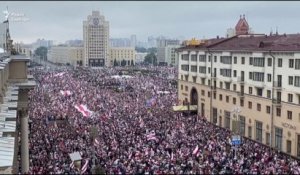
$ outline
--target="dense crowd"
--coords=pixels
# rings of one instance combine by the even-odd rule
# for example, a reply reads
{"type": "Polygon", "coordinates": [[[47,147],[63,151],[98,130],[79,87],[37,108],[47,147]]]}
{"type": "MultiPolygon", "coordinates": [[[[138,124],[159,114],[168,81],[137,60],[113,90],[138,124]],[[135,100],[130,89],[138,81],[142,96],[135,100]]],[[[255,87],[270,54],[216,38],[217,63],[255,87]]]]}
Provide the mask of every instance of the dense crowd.
{"type": "Polygon", "coordinates": [[[262,145],[246,139],[243,140],[243,144],[235,152],[230,143],[232,132],[216,126],[206,121],[204,117],[192,115],[185,115],[181,113],[172,111],[172,106],[178,104],[176,87],[173,82],[177,74],[175,68],[157,68],[153,67],[147,68],[143,67],[138,71],[126,71],[133,77],[120,78],[111,76],[120,74],[121,70],[116,68],[108,69],[86,69],[46,71],[39,69],[34,69],[32,73],[38,83],[37,87],[30,92],[29,115],[32,122],[30,134],[30,174],[92,174],[94,165],[104,173],[113,174],[239,174],[300,174],[300,165],[298,161],[262,145]],[[80,168],[71,160],[69,154],[74,152],[79,152],[82,158],[80,168]],[[75,106],[86,105],[86,110],[80,112],[75,106]],[[61,93],[67,91],[71,93],[61,93]],[[121,87],[125,87],[117,91],[121,87]]]}

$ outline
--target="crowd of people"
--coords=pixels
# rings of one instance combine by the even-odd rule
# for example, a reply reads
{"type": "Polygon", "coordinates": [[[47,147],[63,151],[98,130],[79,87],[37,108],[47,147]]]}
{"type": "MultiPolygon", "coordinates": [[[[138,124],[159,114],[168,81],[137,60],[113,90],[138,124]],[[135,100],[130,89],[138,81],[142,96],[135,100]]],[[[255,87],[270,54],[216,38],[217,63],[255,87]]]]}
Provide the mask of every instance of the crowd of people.
{"type": "Polygon", "coordinates": [[[90,174],[98,169],[103,173],[112,174],[243,174],[300,174],[300,168],[299,161],[262,145],[246,139],[243,140],[243,144],[234,150],[229,140],[232,135],[231,131],[216,126],[205,120],[204,116],[186,115],[172,110],[172,106],[177,105],[177,90],[173,83],[177,76],[177,69],[164,67],[158,68],[153,67],[149,68],[143,67],[139,71],[127,70],[131,77],[111,77],[120,74],[121,70],[117,68],[105,69],[93,69],[81,68],[70,70],[45,71],[41,69],[33,69],[32,72],[38,84],[36,88],[30,92],[29,109],[29,115],[32,122],[30,130],[30,169],[29,174],[90,174]],[[82,158],[78,164],[72,161],[69,155],[75,152],[79,152],[82,158]],[[121,86],[126,87],[120,91],[115,90],[121,86]],[[77,107],[81,105],[87,107],[84,109],[77,107]]]}

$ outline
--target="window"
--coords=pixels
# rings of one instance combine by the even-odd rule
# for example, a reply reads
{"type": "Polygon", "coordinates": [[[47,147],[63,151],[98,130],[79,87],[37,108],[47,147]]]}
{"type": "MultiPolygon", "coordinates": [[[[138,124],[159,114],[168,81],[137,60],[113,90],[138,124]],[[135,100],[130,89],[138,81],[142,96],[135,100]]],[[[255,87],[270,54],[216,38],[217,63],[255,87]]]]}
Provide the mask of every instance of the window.
{"type": "Polygon", "coordinates": [[[261,111],[261,104],[258,103],[257,106],[257,111],[261,111]]]}
{"type": "Polygon", "coordinates": [[[252,102],[249,101],[248,104],[248,108],[251,109],[252,109],[252,102]]]}
{"type": "Polygon", "coordinates": [[[294,68],[294,59],[289,59],[289,68],[294,68]]]}
{"type": "Polygon", "coordinates": [[[272,65],[272,58],[268,58],[268,66],[271,67],[272,65]]]}
{"type": "Polygon", "coordinates": [[[193,76],[193,82],[196,83],[196,76],[193,76]]]}
{"type": "Polygon", "coordinates": [[[226,96],[226,102],[229,103],[229,96],[226,96]]]}
{"type": "Polygon", "coordinates": [[[245,57],[241,57],[241,64],[245,64],[245,57]]]}
{"type": "Polygon", "coordinates": [[[220,101],[222,101],[222,94],[220,94],[219,97],[220,101]]]}
{"type": "Polygon", "coordinates": [[[295,69],[299,70],[300,68],[300,59],[295,59],[295,69]]]}
{"type": "Polygon", "coordinates": [[[220,89],[223,89],[223,82],[220,82],[220,89]]]}
{"type": "Polygon", "coordinates": [[[197,72],[197,66],[191,66],[191,72],[197,72]]]}
{"type": "Polygon", "coordinates": [[[269,114],[270,114],[271,111],[271,107],[270,106],[266,106],[266,113],[269,114]]]}
{"type": "Polygon", "coordinates": [[[189,65],[181,65],[181,69],[184,71],[189,71],[189,65]]]}
{"type": "Polygon", "coordinates": [[[286,145],[286,147],[287,151],[286,149],[287,153],[291,153],[291,145],[292,145],[290,140],[287,140],[286,145]]]}
{"type": "Polygon", "coordinates": [[[253,72],[253,79],[254,81],[258,81],[263,82],[264,80],[264,73],[260,72],[253,72]]]}
{"type": "Polygon", "coordinates": [[[232,57],[230,56],[222,56],[220,57],[221,63],[226,64],[232,64],[232,57]]]}
{"type": "Polygon", "coordinates": [[[275,148],[276,148],[280,150],[282,149],[282,129],[280,128],[275,127],[275,148]]]}
{"type": "Polygon", "coordinates": [[[214,57],[214,62],[217,62],[217,56],[214,57]]]}
{"type": "Polygon", "coordinates": [[[188,91],[188,86],[185,86],[185,91],[188,91]]]}
{"type": "Polygon", "coordinates": [[[236,104],[236,98],[233,98],[233,104],[236,104]]]}
{"type": "Polygon", "coordinates": [[[229,82],[225,82],[225,88],[228,90],[230,90],[230,83],[229,82]]]}
{"type": "Polygon", "coordinates": [[[281,108],[276,108],[276,114],[279,118],[281,115],[281,108]]]}
{"type": "Polygon", "coordinates": [[[216,99],[216,92],[213,93],[213,98],[216,99]]]}
{"type": "Polygon", "coordinates": [[[189,60],[189,54],[183,54],[182,56],[182,60],[187,61],[189,60]]]}
{"type": "Polygon", "coordinates": [[[231,69],[220,69],[220,75],[224,76],[225,77],[231,77],[231,69]]]}
{"type": "Polygon", "coordinates": [[[236,84],[233,84],[233,90],[236,91],[236,84]]]}
{"type": "Polygon", "coordinates": [[[249,94],[252,94],[252,87],[249,87],[249,94]]]}
{"type": "Polygon", "coordinates": [[[208,84],[210,87],[211,83],[211,80],[208,80],[208,84]]]}
{"type": "Polygon", "coordinates": [[[183,85],[181,85],[181,90],[183,90],[183,85]]]}
{"type": "Polygon", "coordinates": [[[292,104],[293,100],[293,94],[288,94],[288,102],[291,102],[292,104]]]}
{"type": "Polygon", "coordinates": [[[199,62],[206,62],[206,55],[199,55],[199,62]]]}
{"type": "Polygon", "coordinates": [[[235,69],[234,71],[234,77],[238,76],[237,75],[237,71],[235,69]]]}
{"type": "Polygon", "coordinates": [[[250,126],[248,126],[248,136],[251,140],[252,136],[252,127],[250,126]]]}
{"type": "Polygon", "coordinates": [[[205,96],[205,91],[203,90],[201,90],[201,95],[204,96],[205,96]]]}
{"type": "Polygon", "coordinates": [[[208,72],[210,75],[211,71],[210,66],[208,69],[208,72]]]}
{"type": "Polygon", "coordinates": [[[243,107],[244,105],[244,100],[242,99],[240,99],[240,106],[243,107]]]}
{"type": "Polygon", "coordinates": [[[262,122],[256,121],[256,139],[257,141],[262,142],[262,126],[263,126],[262,122]]]}
{"type": "Polygon", "coordinates": [[[245,117],[240,115],[239,117],[240,119],[240,132],[241,136],[245,136],[245,117]]]}
{"type": "Polygon", "coordinates": [[[271,98],[271,90],[267,90],[267,98],[271,98]]]}
{"type": "Polygon", "coordinates": [[[292,111],[287,111],[287,118],[290,120],[292,120],[292,111]]]}
{"type": "Polygon", "coordinates": [[[205,78],[201,78],[201,84],[204,85],[205,85],[205,78]]]}
{"type": "Polygon", "coordinates": [[[280,58],[278,58],[278,67],[282,67],[282,59],[280,58]]]}
{"type": "Polygon", "coordinates": [[[288,79],[288,83],[289,85],[293,85],[293,76],[289,76],[288,79]]]}
{"type": "Polygon", "coordinates": [[[190,76],[186,75],[185,76],[185,80],[188,81],[188,77],[190,76]]]}
{"type": "Polygon", "coordinates": [[[273,81],[271,79],[271,74],[267,74],[267,81],[269,82],[273,81]]]}
{"type": "Polygon", "coordinates": [[[197,55],[193,54],[192,56],[191,54],[191,61],[196,62],[197,60],[197,55]]]}
{"type": "Polygon", "coordinates": [[[208,90],[208,97],[210,97],[210,92],[208,90]]]}
{"type": "Polygon", "coordinates": [[[224,112],[225,116],[225,128],[230,129],[230,112],[225,110],[224,112]]]}
{"type": "Polygon", "coordinates": [[[251,81],[253,77],[253,73],[251,72],[249,72],[249,78],[251,81]]]}
{"type": "Polygon", "coordinates": [[[256,88],[257,92],[257,96],[263,96],[263,89],[261,88],[256,88]]]}
{"type": "Polygon", "coordinates": [[[260,67],[264,67],[264,62],[265,58],[263,57],[254,57],[253,62],[253,66],[260,67]]]}
{"type": "Polygon", "coordinates": [[[199,73],[207,74],[206,73],[206,66],[199,66],[199,73]]]}
{"type": "Polygon", "coordinates": [[[300,76],[295,76],[295,85],[293,86],[300,87],[300,76]]]}
{"type": "Polygon", "coordinates": [[[253,65],[253,57],[250,57],[249,61],[249,65],[253,65]]]}
{"type": "Polygon", "coordinates": [[[237,64],[237,57],[234,57],[234,64],[237,64]]]}

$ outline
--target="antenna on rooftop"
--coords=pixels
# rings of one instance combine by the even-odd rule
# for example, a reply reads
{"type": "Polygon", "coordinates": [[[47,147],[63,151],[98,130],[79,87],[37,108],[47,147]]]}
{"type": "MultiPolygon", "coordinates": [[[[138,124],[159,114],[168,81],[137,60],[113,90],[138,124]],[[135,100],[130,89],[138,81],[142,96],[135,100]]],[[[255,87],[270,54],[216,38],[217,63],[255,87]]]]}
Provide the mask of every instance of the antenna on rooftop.
{"type": "Polygon", "coordinates": [[[276,35],[278,35],[278,27],[276,25],[276,35]]]}

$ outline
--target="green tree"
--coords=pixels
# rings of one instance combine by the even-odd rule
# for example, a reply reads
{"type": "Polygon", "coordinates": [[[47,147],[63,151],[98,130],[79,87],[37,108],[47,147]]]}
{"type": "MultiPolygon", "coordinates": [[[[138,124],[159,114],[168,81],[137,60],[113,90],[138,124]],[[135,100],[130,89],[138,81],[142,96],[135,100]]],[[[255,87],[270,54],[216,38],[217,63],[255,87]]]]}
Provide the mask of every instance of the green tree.
{"type": "Polygon", "coordinates": [[[131,62],[131,66],[134,66],[134,63],[132,59],[131,62]]]}
{"type": "Polygon", "coordinates": [[[42,47],[37,48],[35,51],[35,55],[40,56],[42,58],[47,58],[47,54],[48,50],[47,48],[42,46],[42,47]]]}
{"type": "Polygon", "coordinates": [[[150,53],[145,56],[144,62],[149,64],[153,64],[156,65],[157,64],[157,60],[156,56],[154,52],[152,52],[150,53]]]}
{"type": "Polygon", "coordinates": [[[123,59],[121,62],[121,66],[123,67],[126,66],[126,60],[123,59]]]}
{"type": "Polygon", "coordinates": [[[114,62],[114,66],[118,66],[117,60],[115,58],[114,62]]]}
{"type": "Polygon", "coordinates": [[[135,50],[139,53],[146,53],[147,51],[147,49],[143,47],[135,47],[135,50]]]}
{"type": "Polygon", "coordinates": [[[148,48],[148,53],[153,53],[151,52],[156,53],[157,53],[157,48],[153,47],[154,48],[148,48]]]}

